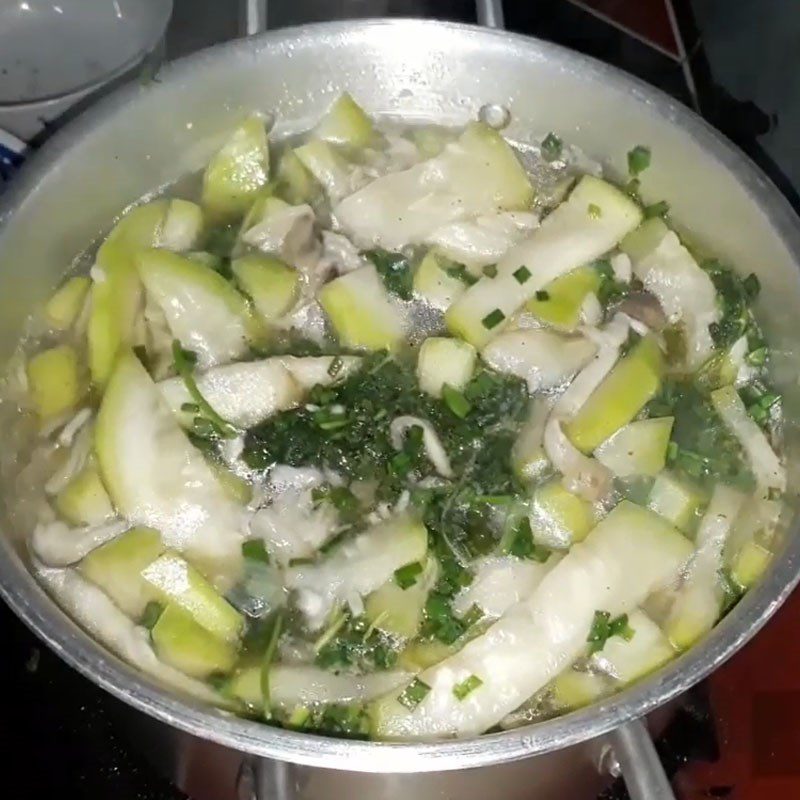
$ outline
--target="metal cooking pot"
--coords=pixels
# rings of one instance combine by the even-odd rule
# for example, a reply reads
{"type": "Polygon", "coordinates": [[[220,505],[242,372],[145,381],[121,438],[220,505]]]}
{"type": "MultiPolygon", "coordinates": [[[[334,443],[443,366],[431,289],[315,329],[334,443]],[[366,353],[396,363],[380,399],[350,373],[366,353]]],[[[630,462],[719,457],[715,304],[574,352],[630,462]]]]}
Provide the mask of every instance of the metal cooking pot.
{"type": "MultiPolygon", "coordinates": [[[[606,164],[612,174],[625,175],[625,152],[638,143],[650,145],[654,158],[642,184],[647,201],[669,198],[673,217],[720,255],[761,278],[763,322],[774,346],[774,378],[786,401],[786,450],[791,486],[800,463],[796,318],[800,303],[800,224],[782,195],[744,155],[681,104],[619,71],[564,49],[520,36],[462,25],[417,21],[372,21],[315,25],[280,31],[219,46],[173,64],[155,84],[127,87],[66,128],[26,166],[0,205],[0,361],[7,359],[17,342],[28,314],[47,297],[71,261],[128,203],[201,167],[226,134],[249,110],[264,109],[277,114],[276,136],[309,128],[340,90],[347,88],[371,113],[460,125],[472,118],[483,104],[501,103],[512,111],[506,135],[519,141],[552,130],[606,164]]],[[[602,749],[611,747],[635,797],[652,799],[672,796],[639,720],[702,679],[746,642],[786,598],[800,576],[800,538],[789,534],[791,519],[785,519],[782,549],[766,576],[699,645],[642,682],[591,707],[537,725],[467,740],[408,744],[386,744],[339,740],[286,731],[237,718],[157,686],[98,645],[57,608],[26,570],[23,536],[7,519],[0,547],[0,591],[17,614],[70,664],[99,685],[161,725],[158,731],[183,747],[191,743],[216,798],[232,797],[238,770],[238,797],[369,798],[575,798],[590,785],[602,749]]]]}

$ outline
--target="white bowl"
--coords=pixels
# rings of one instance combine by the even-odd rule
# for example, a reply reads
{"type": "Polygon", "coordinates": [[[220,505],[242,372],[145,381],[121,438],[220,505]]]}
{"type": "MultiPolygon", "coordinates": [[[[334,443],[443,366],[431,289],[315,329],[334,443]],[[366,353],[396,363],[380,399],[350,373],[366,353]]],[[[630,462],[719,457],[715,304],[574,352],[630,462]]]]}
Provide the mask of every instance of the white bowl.
{"type": "Polygon", "coordinates": [[[158,49],[172,11],[172,0],[3,0],[0,4],[0,127],[25,140],[29,140],[75,104],[109,83],[130,72],[158,49]]]}

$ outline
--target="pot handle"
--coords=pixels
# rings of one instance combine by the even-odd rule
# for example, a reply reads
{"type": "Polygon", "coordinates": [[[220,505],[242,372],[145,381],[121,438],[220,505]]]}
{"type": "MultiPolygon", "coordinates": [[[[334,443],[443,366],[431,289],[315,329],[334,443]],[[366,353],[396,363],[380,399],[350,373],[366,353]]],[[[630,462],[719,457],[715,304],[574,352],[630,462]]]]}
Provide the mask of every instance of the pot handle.
{"type": "Polygon", "coordinates": [[[641,718],[626,723],[609,734],[611,749],[609,754],[608,771],[615,777],[622,775],[631,800],[675,800],[674,794],[647,728],[641,718]]]}
{"type": "Polygon", "coordinates": [[[267,31],[268,9],[268,0],[240,0],[240,31],[242,36],[252,36],[267,31]]]}
{"type": "Polygon", "coordinates": [[[505,29],[505,24],[502,0],[476,0],[477,21],[479,25],[496,29],[505,29]]]}

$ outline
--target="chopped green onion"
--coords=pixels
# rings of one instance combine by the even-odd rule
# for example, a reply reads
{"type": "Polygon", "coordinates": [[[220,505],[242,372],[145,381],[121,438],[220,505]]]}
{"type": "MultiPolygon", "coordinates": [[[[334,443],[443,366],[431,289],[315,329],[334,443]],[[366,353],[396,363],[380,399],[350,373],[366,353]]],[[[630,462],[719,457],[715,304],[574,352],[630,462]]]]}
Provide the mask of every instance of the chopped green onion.
{"type": "Polygon", "coordinates": [[[627,194],[634,199],[638,199],[641,184],[638,178],[633,178],[625,185],[624,189],[627,194]]]}
{"type": "Polygon", "coordinates": [[[527,267],[523,265],[516,270],[512,274],[513,276],[519,284],[523,284],[529,280],[531,276],[531,272],[527,267]]]}
{"type": "Polygon", "coordinates": [[[590,655],[600,651],[604,648],[606,641],[613,636],[620,636],[629,642],[636,632],[630,627],[626,613],[611,620],[610,612],[597,610],[594,616],[587,640],[590,644],[589,651],[590,655]]]}
{"type": "MultiPolygon", "coordinates": [[[[221,417],[205,399],[199,390],[193,374],[197,361],[196,353],[182,348],[180,341],[176,339],[172,345],[172,351],[175,369],[178,374],[183,380],[187,390],[202,414],[212,426],[214,432],[222,438],[234,438],[237,434],[235,427],[221,417]]],[[[197,435],[203,435],[196,430],[197,435]]]]}
{"type": "Polygon", "coordinates": [[[766,362],[768,354],[768,349],[765,345],[750,352],[746,357],[747,363],[753,366],[763,366],[766,362]]]}
{"type": "Polygon", "coordinates": [[[340,610],[334,614],[333,619],[331,623],[316,640],[313,645],[314,652],[318,653],[331,641],[346,623],[348,617],[346,611],[340,610]]]}
{"type": "Polygon", "coordinates": [[[461,264],[457,264],[449,267],[445,270],[449,276],[457,279],[469,286],[474,285],[478,279],[468,271],[465,265],[461,264]]]}
{"type": "Polygon", "coordinates": [[[442,398],[452,413],[463,420],[469,414],[471,407],[470,403],[463,394],[446,383],[442,388],[442,398]]]}
{"type": "Polygon", "coordinates": [[[743,281],[743,287],[750,301],[754,300],[760,292],[760,282],[758,278],[754,273],[750,273],[743,281]]]}
{"type": "Polygon", "coordinates": [[[482,685],[483,681],[476,675],[472,674],[467,678],[453,687],[453,694],[459,701],[463,701],[467,696],[482,685]]]}
{"type": "Polygon", "coordinates": [[[601,207],[594,203],[590,203],[588,206],[588,214],[590,218],[595,219],[599,219],[602,215],[602,211],[601,207]]]}
{"type": "Polygon", "coordinates": [[[423,572],[423,566],[421,562],[414,562],[394,570],[394,580],[401,589],[405,590],[417,583],[418,576],[423,572]]]}
{"type": "Polygon", "coordinates": [[[481,620],[484,616],[483,610],[475,602],[461,619],[462,623],[467,627],[471,627],[481,620]]]}
{"type": "Polygon", "coordinates": [[[549,132],[542,142],[541,147],[541,153],[547,161],[553,161],[558,159],[561,157],[563,149],[563,144],[561,139],[553,133],[549,132]]]}
{"type": "Polygon", "coordinates": [[[331,362],[327,370],[327,374],[331,377],[336,377],[342,369],[343,365],[343,361],[341,357],[336,356],[331,362]]]}
{"type": "Polygon", "coordinates": [[[508,547],[508,553],[519,558],[535,560],[540,563],[544,563],[549,559],[551,552],[549,549],[535,543],[529,518],[525,516],[520,522],[508,547]]]}
{"type": "Polygon", "coordinates": [[[245,559],[266,564],[270,564],[270,558],[263,539],[251,539],[242,543],[241,549],[242,555],[245,559]]]}
{"type": "Polygon", "coordinates": [[[188,403],[182,403],[180,409],[183,412],[194,414],[199,414],[200,410],[198,404],[186,402],[188,403]]]}
{"type": "Polygon", "coordinates": [[[397,698],[399,703],[409,710],[412,711],[421,703],[430,691],[431,687],[418,678],[415,678],[397,698]]]}
{"type": "Polygon", "coordinates": [[[627,153],[627,158],[629,175],[636,177],[649,167],[651,162],[651,152],[649,148],[641,145],[637,145],[627,153]]]}
{"type": "Polygon", "coordinates": [[[483,318],[482,323],[485,328],[491,330],[501,323],[505,318],[505,314],[499,309],[495,309],[483,318]]]}
{"type": "Polygon", "coordinates": [[[663,200],[656,203],[649,205],[644,208],[644,215],[646,219],[657,217],[664,217],[669,211],[669,203],[663,200]]]}
{"type": "Polygon", "coordinates": [[[278,611],[275,616],[269,640],[262,659],[261,676],[261,686],[264,705],[265,715],[270,717],[270,693],[269,678],[270,666],[274,659],[282,629],[283,621],[283,615],[282,611],[278,611]]]}
{"type": "Polygon", "coordinates": [[[160,603],[155,601],[149,601],[145,607],[139,624],[150,631],[154,627],[164,610],[164,606],[160,603]]]}
{"type": "Polygon", "coordinates": [[[311,715],[311,711],[305,706],[296,706],[291,713],[287,721],[287,726],[295,728],[302,728],[308,721],[311,715]]]}
{"type": "Polygon", "coordinates": [[[498,275],[496,265],[488,265],[483,268],[483,274],[490,278],[494,278],[498,275]]]}
{"type": "Polygon", "coordinates": [[[745,588],[741,586],[733,578],[731,574],[728,570],[723,568],[718,571],[720,585],[723,591],[723,604],[722,602],[723,611],[727,611],[737,603],[745,593],[745,588]]]}
{"type": "Polygon", "coordinates": [[[538,290],[535,294],[535,299],[542,302],[549,301],[550,295],[548,291],[544,290],[538,290]]]}

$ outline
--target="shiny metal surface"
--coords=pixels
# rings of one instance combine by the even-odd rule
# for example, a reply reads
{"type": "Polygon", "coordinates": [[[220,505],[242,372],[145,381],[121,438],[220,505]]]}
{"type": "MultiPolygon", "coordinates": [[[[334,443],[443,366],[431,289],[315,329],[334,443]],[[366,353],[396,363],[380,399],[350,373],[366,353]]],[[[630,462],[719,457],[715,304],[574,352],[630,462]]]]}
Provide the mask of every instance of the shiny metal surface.
{"type": "MultiPolygon", "coordinates": [[[[704,122],[670,98],[609,67],[560,48],[519,36],[452,24],[415,21],[372,21],[288,29],[218,47],[184,60],[165,70],[158,83],[131,87],[110,98],[58,135],[22,172],[0,207],[0,359],[9,356],[31,310],[45,299],[70,261],[128,203],[200,166],[239,118],[256,107],[277,114],[278,134],[305,129],[345,87],[373,113],[457,123],[468,121],[486,103],[497,102],[509,106],[513,117],[506,134],[522,142],[552,130],[605,162],[611,173],[625,174],[625,152],[636,143],[649,144],[654,161],[643,180],[646,201],[669,199],[674,219],[691,229],[697,240],[762,279],[765,326],[774,343],[776,384],[785,393],[788,421],[786,435],[790,485],[795,486],[800,453],[795,422],[800,419],[797,380],[800,236],[797,219],[782,196],[752,163],[704,122]]],[[[414,773],[495,765],[585,742],[656,708],[697,682],[745,643],[759,629],[797,583],[800,566],[800,539],[792,532],[763,582],[699,645],[640,684],[594,706],[538,725],[468,740],[413,744],[394,744],[345,741],[274,729],[205,707],[154,685],[98,646],[55,607],[30,576],[12,543],[25,534],[6,519],[0,566],[0,590],[9,604],[47,643],[83,674],[139,710],[192,735],[241,752],[313,766],[371,773],[414,773]]]]}
{"type": "Polygon", "coordinates": [[[624,778],[631,800],[674,800],[675,796],[665,774],[663,767],[647,730],[641,720],[634,720],[621,726],[610,734],[610,738],[613,743],[611,754],[616,760],[616,764],[624,778]]]}

